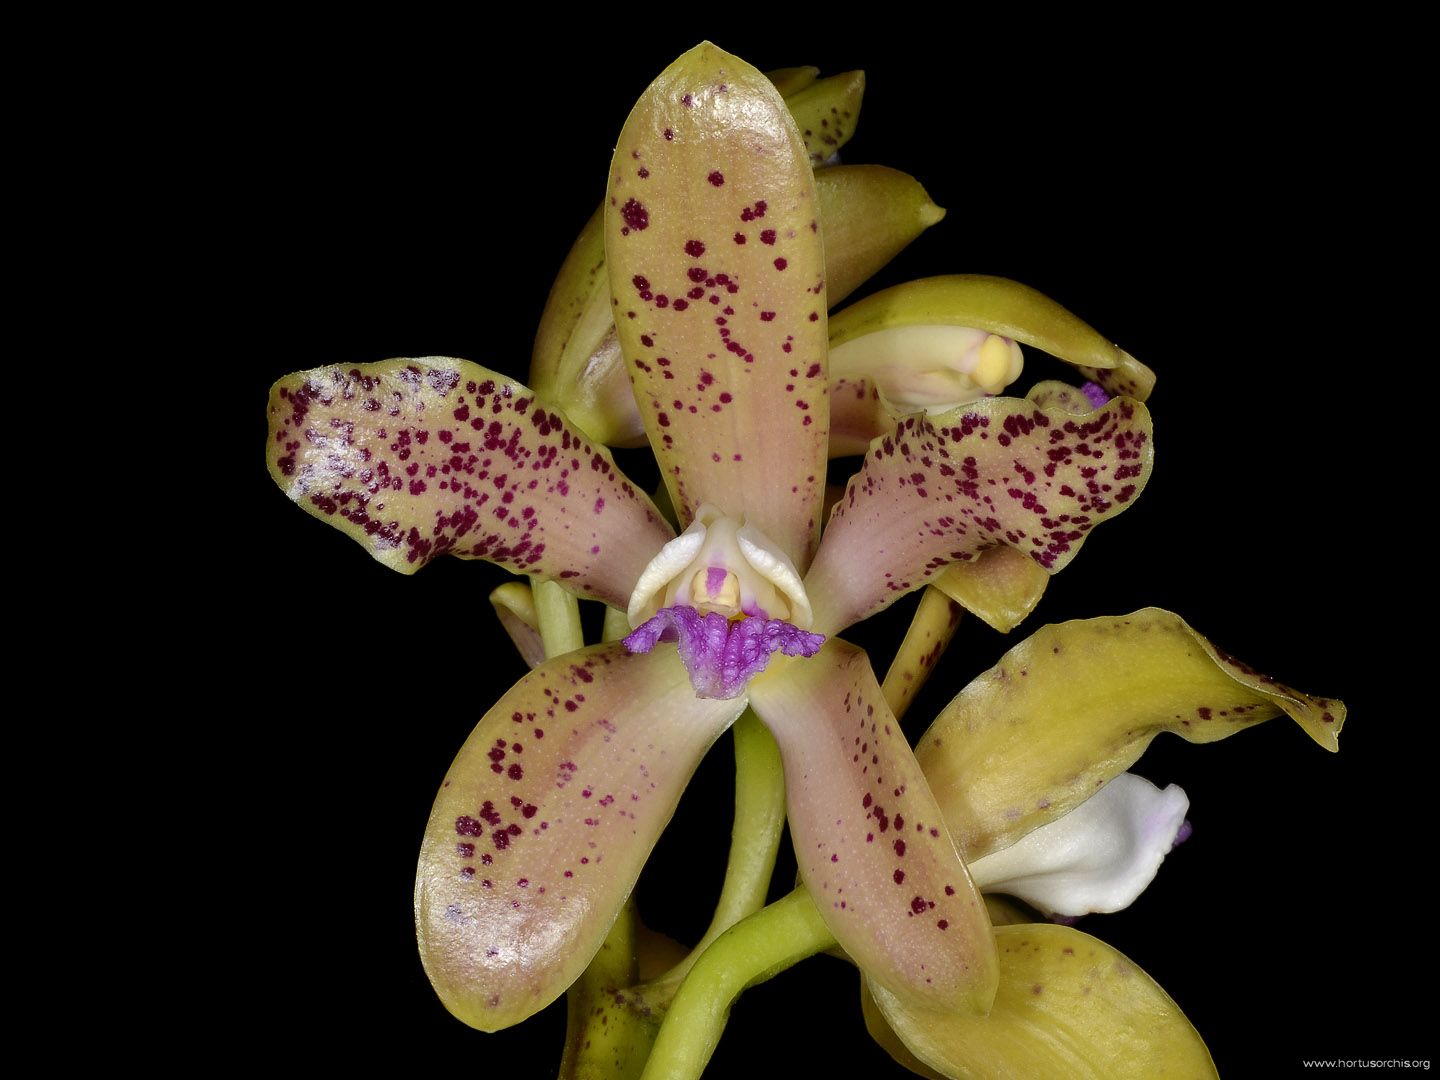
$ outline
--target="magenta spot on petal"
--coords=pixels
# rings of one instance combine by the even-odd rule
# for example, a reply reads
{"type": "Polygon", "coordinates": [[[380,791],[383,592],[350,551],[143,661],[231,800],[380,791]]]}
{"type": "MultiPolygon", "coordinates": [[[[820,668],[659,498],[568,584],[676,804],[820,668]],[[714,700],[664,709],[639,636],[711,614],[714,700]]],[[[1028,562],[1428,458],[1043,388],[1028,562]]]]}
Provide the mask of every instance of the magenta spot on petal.
{"type": "Polygon", "coordinates": [[[707,178],[710,184],[716,187],[723,186],[725,179],[723,175],[718,169],[710,173],[707,178]]]}
{"type": "Polygon", "coordinates": [[[692,239],[687,241],[684,247],[685,252],[692,257],[698,258],[705,253],[705,246],[700,240],[692,239]]]}
{"type": "Polygon", "coordinates": [[[631,229],[642,230],[647,228],[649,223],[648,212],[645,207],[632,197],[626,203],[621,211],[622,218],[631,229]]]}

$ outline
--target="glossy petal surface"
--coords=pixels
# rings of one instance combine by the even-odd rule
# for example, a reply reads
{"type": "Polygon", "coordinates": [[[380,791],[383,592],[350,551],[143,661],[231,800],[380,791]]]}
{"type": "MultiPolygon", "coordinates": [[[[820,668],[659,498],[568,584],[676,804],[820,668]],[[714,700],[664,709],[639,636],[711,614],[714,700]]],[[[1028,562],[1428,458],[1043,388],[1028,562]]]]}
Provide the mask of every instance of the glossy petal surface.
{"type": "Polygon", "coordinates": [[[871,982],[862,992],[866,1024],[873,1037],[904,1065],[915,1056],[942,1076],[972,1080],[1063,1077],[1069,1080],[1131,1080],[1212,1078],[1217,1075],[1204,1043],[1179,1008],[1146,973],[1105,943],[1069,927],[1039,924],[996,927],[995,934],[1000,960],[1000,985],[989,1017],[914,1011],[871,982]]]}
{"type": "Polygon", "coordinates": [[[977,678],[951,701],[915,750],[964,854],[971,860],[1008,846],[1033,829],[1064,814],[1134,763],[1157,733],[1170,730],[1195,743],[1212,742],[1286,712],[1318,743],[1334,751],[1346,711],[1340,702],[1304,695],[1260,674],[1218,650],[1172,613],[1149,607],[1127,616],[1074,621],[1045,627],[1006,654],[995,668],[977,678]]]}
{"type": "Polygon", "coordinates": [[[886,705],[863,650],[832,640],[814,658],[776,662],[777,670],[751,685],[751,705],[775,736],[784,764],[790,826],[801,874],[837,941],[867,973],[913,1004],[984,1011],[995,986],[995,956],[984,905],[954,847],[939,810],[899,726],[886,705]]]}
{"type": "Polygon", "coordinates": [[[606,448],[593,446],[557,412],[541,402],[520,383],[461,359],[396,359],[352,368],[323,368],[287,376],[272,387],[267,459],[273,478],[299,506],[360,542],[379,562],[408,574],[442,553],[485,559],[519,572],[558,580],[575,593],[624,607],[635,579],[672,534],[649,500],[618,472],[606,448]]]}
{"type": "Polygon", "coordinates": [[[952,562],[969,561],[989,548],[1004,544],[1023,552],[1048,573],[1055,573],[1071,561],[1090,528],[1125,509],[1148,481],[1152,456],[1149,415],[1142,404],[1119,398],[1085,417],[1057,409],[1043,409],[1024,399],[994,398],[943,414],[905,417],[890,435],[875,441],[829,521],[822,550],[806,578],[817,632],[834,633],[886,607],[900,596],[927,583],[952,562]]]}
{"type": "Polygon", "coordinates": [[[469,1025],[491,1031],[519,1022],[548,1004],[571,984],[594,956],[703,753],[743,709],[744,702],[698,701],[673,649],[635,656],[613,643],[550,660],[517,683],[480,722],[454,761],[436,800],[422,846],[415,895],[417,933],[427,974],[449,1010],[469,1025]]]}
{"type": "Polygon", "coordinates": [[[980,889],[1014,895],[1044,913],[1070,916],[1119,911],[1130,905],[1154,878],[1167,854],[1172,850],[1183,825],[1190,800],[1176,784],[1162,790],[1136,774],[1123,773],[1069,813],[1034,830],[1010,846],[970,863],[971,874],[980,889]]]}
{"type": "Polygon", "coordinates": [[[705,43],[685,54],[650,86],[627,121],[615,153],[607,199],[606,242],[617,328],[643,420],[682,521],[687,526],[702,503],[713,502],[729,515],[743,515],[805,569],[815,548],[824,483],[828,427],[824,268],[813,176],[793,122],[769,80],[739,59],[705,43]]]}

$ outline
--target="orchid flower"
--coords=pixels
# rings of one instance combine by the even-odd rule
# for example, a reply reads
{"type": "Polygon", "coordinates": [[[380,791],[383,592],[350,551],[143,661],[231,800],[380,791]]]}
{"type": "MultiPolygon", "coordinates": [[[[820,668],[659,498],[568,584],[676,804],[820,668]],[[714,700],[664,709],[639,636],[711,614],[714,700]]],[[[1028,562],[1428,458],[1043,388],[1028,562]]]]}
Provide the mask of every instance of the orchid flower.
{"type": "Polygon", "coordinates": [[[829,929],[875,984],[913,1009],[985,1013],[997,989],[997,954],[983,903],[863,653],[833,636],[940,574],[999,546],[1021,551],[1048,574],[1064,568],[1093,526],[1124,509],[1149,479],[1149,417],[1141,403],[1121,397],[1086,415],[1027,399],[992,398],[933,416],[909,416],[873,446],[820,538],[828,427],[825,281],[811,168],[798,134],[760,73],[708,45],[681,58],[647,92],[620,137],[606,202],[607,251],[617,330],[648,434],[685,531],[676,538],[657,510],[563,414],[512,380],[468,362],[437,357],[301,373],[277,384],[272,399],[271,471],[297,502],[367,545],[381,562],[408,573],[442,552],[491,560],[628,612],[634,631],[627,641],[549,659],[516,685],[479,723],[442,784],[422,850],[416,897],[417,926],[428,975],[450,1010],[487,1031],[522,1020],[565,990],[595,954],[701,755],[749,704],[774,734],[784,763],[790,825],[803,877],[829,929]]]}

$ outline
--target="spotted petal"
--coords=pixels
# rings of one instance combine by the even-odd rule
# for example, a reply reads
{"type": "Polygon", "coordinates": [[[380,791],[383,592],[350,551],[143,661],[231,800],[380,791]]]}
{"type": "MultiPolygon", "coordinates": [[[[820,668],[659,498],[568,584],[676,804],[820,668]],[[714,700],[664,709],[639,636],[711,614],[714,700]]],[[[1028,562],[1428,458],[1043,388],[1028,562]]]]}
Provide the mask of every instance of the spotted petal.
{"type": "Polygon", "coordinates": [[[591,445],[566,419],[513,380],[461,359],[433,357],[300,372],[278,381],[271,390],[267,458],[272,477],[300,507],[362,543],[379,562],[408,575],[441,553],[492,561],[516,571],[556,579],[579,594],[624,608],[634,583],[650,559],[673,535],[648,498],[619,474],[607,449],[591,445]]]}
{"type": "Polygon", "coordinates": [[[786,661],[751,685],[751,705],[776,737],[784,766],[790,827],[801,874],[836,940],[867,973],[917,1008],[986,1010],[994,990],[996,961],[985,906],[960,859],[934,799],[899,726],[886,705],[863,650],[833,639],[814,658],[786,661]]]}
{"type": "Polygon", "coordinates": [[[1000,977],[993,1009],[987,1017],[917,1010],[868,981],[862,999],[867,1028],[879,1043],[907,1068],[922,1063],[922,1075],[987,1080],[997,1077],[1064,1077],[1079,1080],[1150,1080],[1155,1077],[1212,1078],[1217,1075],[1207,1048],[1181,1010],[1147,974],[1110,946],[1070,927],[1040,924],[996,927],[1000,977]]]}
{"type": "Polygon", "coordinates": [[[554,1000],[581,973],[600,946],[701,755],[743,710],[744,701],[698,701],[673,649],[635,656],[613,643],[550,660],[521,680],[480,722],[450,767],[427,826],[417,873],[415,900],[416,925],[424,967],[447,1008],[470,1026],[492,1031],[519,1022],[554,1000]]]}
{"type": "Polygon", "coordinates": [[[1258,673],[1215,648],[1174,614],[1150,607],[1127,616],[1074,621],[1045,627],[1006,654],[997,665],[961,691],[921,739],[916,752],[964,854],[972,860],[1008,846],[1032,830],[1065,814],[1135,762],[1156,734],[1169,730],[1196,744],[1214,741],[1286,712],[1318,743],[1334,751],[1346,712],[1340,702],[1304,695],[1258,673]]]}
{"type": "Polygon", "coordinates": [[[707,43],[683,55],[650,86],[627,121],[614,156],[606,209],[606,248],[619,337],[643,420],[684,527],[706,501],[754,525],[781,547],[803,572],[815,550],[824,485],[828,424],[824,266],[813,177],[799,134],[773,86],[751,66],[707,43]]]}
{"type": "Polygon", "coordinates": [[[1003,543],[1026,554],[1048,573],[1056,573],[1072,559],[1090,528],[1125,509],[1148,481],[1152,456],[1149,415],[1143,404],[1120,398],[1083,417],[1016,398],[994,398],[935,416],[915,415],[901,420],[893,434],[875,441],[831,517],[821,550],[804,583],[814,606],[814,630],[834,634],[926,583],[952,562],[973,560],[980,552],[1003,543]]]}

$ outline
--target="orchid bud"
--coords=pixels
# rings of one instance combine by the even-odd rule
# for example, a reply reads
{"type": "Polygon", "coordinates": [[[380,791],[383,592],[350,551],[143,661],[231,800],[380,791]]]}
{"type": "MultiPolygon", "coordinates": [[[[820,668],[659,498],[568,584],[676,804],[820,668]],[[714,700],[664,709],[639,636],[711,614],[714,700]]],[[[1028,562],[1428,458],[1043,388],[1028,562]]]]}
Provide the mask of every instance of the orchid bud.
{"type": "Polygon", "coordinates": [[[845,342],[829,352],[831,381],[871,379],[885,399],[902,414],[919,411],[942,412],[988,395],[998,394],[1018,378],[1024,366],[1020,347],[1013,339],[971,327],[940,325],[904,325],[885,328],[845,342]]]}

